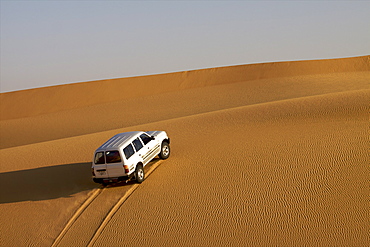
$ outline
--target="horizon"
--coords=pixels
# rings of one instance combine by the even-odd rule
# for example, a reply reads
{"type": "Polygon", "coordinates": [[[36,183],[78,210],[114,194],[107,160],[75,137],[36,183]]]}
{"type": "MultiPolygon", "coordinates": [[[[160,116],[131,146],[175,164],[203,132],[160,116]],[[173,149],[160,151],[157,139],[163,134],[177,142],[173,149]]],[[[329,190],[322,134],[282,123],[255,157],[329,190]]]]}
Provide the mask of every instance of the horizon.
{"type": "Polygon", "coordinates": [[[275,62],[330,59],[365,56],[369,54],[370,35],[365,32],[370,26],[370,18],[367,13],[370,8],[370,2],[355,1],[341,2],[264,2],[131,2],[77,1],[71,2],[49,1],[32,1],[26,2],[1,0],[1,33],[0,52],[1,64],[0,93],[84,82],[162,74],[213,68],[275,62]]]}
{"type": "Polygon", "coordinates": [[[368,55],[353,56],[349,57],[341,57],[313,59],[293,60],[275,61],[271,61],[256,63],[239,64],[211,67],[195,69],[177,71],[173,71],[161,73],[153,74],[148,74],[133,76],[124,77],[106,78],[99,79],[93,80],[62,83],[53,85],[49,85],[38,87],[29,88],[11,91],[5,92],[0,92],[0,94],[19,92],[17,91],[33,90],[51,87],[65,86],[74,84],[85,83],[101,81],[110,80],[128,79],[132,78],[150,76],[163,75],[177,73],[196,71],[214,69],[241,66],[255,65],[262,64],[280,63],[287,62],[295,62],[314,61],[327,60],[346,59],[362,57],[370,56],[370,54],[366,54],[368,55]]]}

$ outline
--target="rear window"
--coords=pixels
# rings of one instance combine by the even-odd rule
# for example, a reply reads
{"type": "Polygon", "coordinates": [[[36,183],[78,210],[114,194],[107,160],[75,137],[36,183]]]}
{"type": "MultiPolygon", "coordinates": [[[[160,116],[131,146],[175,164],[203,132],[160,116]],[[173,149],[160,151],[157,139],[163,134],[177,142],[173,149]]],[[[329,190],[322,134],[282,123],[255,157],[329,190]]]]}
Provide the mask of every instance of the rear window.
{"type": "Polygon", "coordinates": [[[121,157],[119,151],[106,151],[106,159],[107,163],[117,163],[121,162],[121,157]]]}
{"type": "Polygon", "coordinates": [[[104,153],[102,152],[98,152],[95,154],[95,158],[94,163],[97,164],[105,164],[105,162],[104,153]]]}

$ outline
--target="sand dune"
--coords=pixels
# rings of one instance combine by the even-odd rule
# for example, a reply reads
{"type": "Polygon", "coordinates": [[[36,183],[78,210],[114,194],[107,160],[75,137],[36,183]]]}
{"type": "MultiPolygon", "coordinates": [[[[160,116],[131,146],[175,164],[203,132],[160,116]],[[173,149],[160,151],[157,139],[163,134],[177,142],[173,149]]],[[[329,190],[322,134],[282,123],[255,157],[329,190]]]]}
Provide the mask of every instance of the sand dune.
{"type": "Polygon", "coordinates": [[[0,193],[0,217],[4,223],[0,229],[0,246],[119,246],[123,245],[144,246],[298,246],[302,245],[325,246],[368,246],[368,140],[370,85],[369,56],[354,58],[247,65],[133,78],[75,84],[1,94],[1,165],[0,182],[3,189],[0,193]],[[172,153],[170,159],[162,162],[156,160],[150,164],[156,168],[141,185],[131,184],[102,189],[91,181],[90,173],[91,157],[96,147],[116,133],[133,130],[149,130],[165,129],[171,137],[172,153]],[[116,94],[115,87],[132,89],[132,94],[116,94]],[[28,107],[21,99],[29,100],[28,107]]]}
{"type": "MultiPolygon", "coordinates": [[[[6,120],[0,121],[0,133],[2,137],[1,148],[5,148],[87,134],[152,122],[198,114],[236,107],[317,95],[370,88],[368,72],[351,72],[349,73],[334,73],[321,75],[298,76],[275,79],[268,79],[249,81],[182,90],[175,92],[122,100],[46,114],[30,117],[6,120]]],[[[74,101],[73,96],[69,96],[67,100],[74,101]]]]}
{"type": "Polygon", "coordinates": [[[304,61],[256,64],[224,67],[148,76],[118,79],[104,80],[99,81],[49,87],[0,94],[0,115],[1,120],[18,118],[38,115],[48,113],[57,112],[68,109],[72,109],[124,99],[129,99],[150,96],[170,92],[181,91],[185,89],[239,82],[264,79],[330,73],[368,71],[370,70],[370,56],[362,56],[353,58],[320,60],[314,61],[304,61]]]}

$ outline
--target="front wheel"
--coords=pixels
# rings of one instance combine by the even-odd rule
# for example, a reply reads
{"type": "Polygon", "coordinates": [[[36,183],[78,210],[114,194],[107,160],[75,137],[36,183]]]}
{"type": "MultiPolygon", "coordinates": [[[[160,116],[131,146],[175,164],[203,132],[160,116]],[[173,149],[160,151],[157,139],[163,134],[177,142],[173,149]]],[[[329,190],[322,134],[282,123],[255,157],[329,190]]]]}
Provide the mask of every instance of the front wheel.
{"type": "Polygon", "coordinates": [[[167,142],[163,142],[161,148],[161,152],[160,150],[159,157],[162,159],[167,159],[170,155],[170,147],[168,143],[167,142]]]}
{"type": "Polygon", "coordinates": [[[136,180],[138,183],[142,183],[144,181],[145,177],[144,169],[142,165],[138,165],[136,170],[135,172],[135,176],[136,180]]]}

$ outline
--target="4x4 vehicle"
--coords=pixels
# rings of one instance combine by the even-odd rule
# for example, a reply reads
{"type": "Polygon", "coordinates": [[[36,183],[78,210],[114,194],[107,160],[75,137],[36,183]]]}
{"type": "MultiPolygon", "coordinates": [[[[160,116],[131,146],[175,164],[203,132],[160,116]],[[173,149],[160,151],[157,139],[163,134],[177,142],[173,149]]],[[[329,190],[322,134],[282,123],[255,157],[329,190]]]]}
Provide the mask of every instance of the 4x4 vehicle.
{"type": "Polygon", "coordinates": [[[152,159],[158,155],[160,159],[167,159],[170,154],[170,140],[165,131],[151,131],[147,132],[137,131],[131,132],[121,133],[114,136],[107,141],[95,151],[92,165],[93,181],[105,185],[111,182],[128,181],[135,178],[138,183],[144,182],[145,177],[144,168],[152,159]]]}

